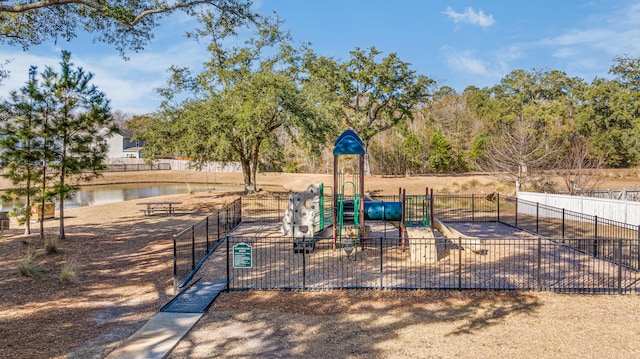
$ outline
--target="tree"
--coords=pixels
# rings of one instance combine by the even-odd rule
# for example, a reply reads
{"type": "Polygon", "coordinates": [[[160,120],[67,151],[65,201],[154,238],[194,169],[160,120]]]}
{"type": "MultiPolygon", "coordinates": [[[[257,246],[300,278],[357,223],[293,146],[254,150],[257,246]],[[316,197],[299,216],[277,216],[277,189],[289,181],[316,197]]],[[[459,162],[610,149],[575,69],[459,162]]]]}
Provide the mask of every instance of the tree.
{"type": "MultiPolygon", "coordinates": [[[[374,136],[391,128],[404,121],[413,119],[413,111],[419,106],[428,102],[431,88],[436,82],[422,75],[418,75],[409,68],[410,64],[401,61],[394,52],[380,61],[376,57],[382,53],[373,47],[367,51],[363,51],[359,48],[351,52],[351,59],[338,67],[336,89],[344,108],[344,118],[345,124],[356,132],[362,140],[367,151],[370,141],[374,136]]],[[[365,163],[365,173],[370,174],[368,157],[365,163]]]]}
{"type": "Polygon", "coordinates": [[[563,181],[567,190],[571,194],[575,194],[580,191],[585,191],[594,190],[596,186],[602,183],[604,179],[599,174],[598,170],[602,168],[606,160],[604,156],[596,157],[593,156],[590,143],[586,139],[581,136],[572,136],[571,141],[572,145],[570,150],[566,153],[560,156],[560,160],[558,174],[563,181]]]}
{"type": "Polygon", "coordinates": [[[568,77],[563,72],[552,70],[536,70],[529,72],[516,69],[503,78],[498,85],[488,89],[467,88],[467,105],[482,122],[483,126],[474,139],[470,155],[480,169],[492,172],[504,180],[519,181],[523,185],[528,182],[547,182],[540,170],[544,168],[551,169],[557,165],[557,155],[563,151],[567,151],[572,144],[567,140],[577,133],[576,118],[586,84],[581,79],[568,77]]]}
{"type": "Polygon", "coordinates": [[[170,1],[166,0],[150,1],[86,0],[56,0],[24,1],[0,0],[0,42],[22,46],[25,50],[46,40],[62,38],[68,41],[75,37],[80,30],[96,34],[96,40],[114,45],[123,56],[126,50],[141,51],[153,38],[153,29],[157,27],[161,18],[177,11],[182,11],[189,15],[208,19],[226,31],[230,31],[247,21],[254,21],[259,17],[251,11],[252,1],[248,0],[182,0],[170,1]]]}
{"type": "Polygon", "coordinates": [[[636,162],[638,132],[634,127],[640,126],[637,115],[638,97],[635,91],[625,87],[618,81],[598,78],[594,80],[585,93],[585,100],[576,115],[576,123],[579,133],[588,139],[593,148],[593,156],[598,157],[606,157],[606,165],[610,167],[622,167],[632,165],[636,162]]]}
{"type": "Polygon", "coordinates": [[[41,168],[39,164],[42,157],[42,143],[39,139],[38,126],[38,121],[33,104],[33,99],[39,97],[36,86],[35,75],[36,70],[33,66],[29,71],[30,79],[28,83],[18,91],[11,91],[10,96],[10,101],[2,104],[0,111],[0,165],[4,170],[3,176],[11,181],[13,187],[5,192],[3,198],[14,200],[14,208],[13,215],[17,217],[19,222],[25,224],[25,234],[31,234],[30,218],[31,214],[31,206],[38,191],[37,183],[41,177],[40,172],[41,168]],[[25,203],[16,205],[15,200],[24,197],[25,203]]]}
{"type": "Polygon", "coordinates": [[[424,166],[424,141],[412,131],[401,127],[399,128],[394,128],[376,137],[371,143],[369,150],[373,170],[379,174],[406,175],[413,173],[422,173],[424,166]]]}
{"type": "Polygon", "coordinates": [[[100,92],[95,85],[90,84],[94,74],[85,72],[82,68],[74,68],[70,60],[71,54],[63,50],[60,65],[60,74],[48,66],[42,74],[42,92],[46,101],[47,125],[55,152],[55,159],[50,165],[57,178],[52,189],[59,201],[60,235],[61,240],[65,238],[64,216],[64,200],[70,198],[78,191],[80,182],[90,180],[100,175],[100,170],[104,169],[103,161],[106,157],[107,148],[105,138],[118,129],[113,123],[109,110],[109,103],[104,93],[100,92]]]}
{"type": "Polygon", "coordinates": [[[452,147],[450,143],[443,135],[441,130],[437,130],[432,134],[429,146],[430,148],[428,160],[428,168],[431,172],[442,173],[449,171],[453,168],[455,168],[456,158],[452,151],[452,147]]]}
{"type": "Polygon", "coordinates": [[[141,137],[145,140],[146,156],[151,161],[155,155],[182,155],[192,158],[197,166],[212,161],[241,161],[244,177],[245,193],[256,192],[256,175],[261,159],[282,149],[282,145],[274,134],[279,129],[288,130],[293,141],[318,149],[318,144],[326,141],[327,135],[334,128],[331,124],[332,114],[323,103],[321,93],[316,84],[302,80],[300,58],[289,44],[289,35],[280,31],[277,22],[265,21],[260,27],[256,36],[245,43],[245,47],[226,49],[222,46],[223,35],[216,33],[212,34],[213,41],[209,46],[211,58],[205,65],[205,70],[197,76],[191,76],[188,70],[174,68],[168,87],[160,91],[165,97],[162,113],[145,124],[141,137]],[[190,97],[179,103],[172,103],[173,97],[179,94],[190,97]]]}
{"type": "Polygon", "coordinates": [[[513,182],[517,182],[522,186],[528,183],[536,183],[540,178],[542,169],[554,169],[554,161],[558,152],[557,146],[542,132],[538,131],[534,128],[533,123],[525,118],[521,118],[511,124],[501,124],[499,134],[489,139],[487,159],[482,170],[493,173],[498,179],[513,182]]]}
{"type": "MultiPolygon", "coordinates": [[[[103,93],[90,83],[93,75],[80,68],[74,69],[70,60],[71,54],[63,50],[60,74],[48,66],[40,75],[40,82],[35,81],[36,69],[32,67],[30,71],[31,77],[29,84],[18,93],[12,93],[13,102],[8,105],[9,114],[4,127],[7,135],[0,143],[3,149],[2,158],[4,164],[16,185],[26,182],[28,184],[15,188],[21,193],[35,193],[43,209],[47,201],[57,197],[59,202],[60,238],[65,238],[64,223],[64,200],[72,196],[79,189],[78,184],[99,175],[106,152],[105,136],[109,135],[115,128],[111,126],[108,102],[103,93]],[[40,188],[31,192],[31,180],[40,188]]],[[[44,210],[41,209],[40,226],[40,237],[44,239],[44,210]]]]}

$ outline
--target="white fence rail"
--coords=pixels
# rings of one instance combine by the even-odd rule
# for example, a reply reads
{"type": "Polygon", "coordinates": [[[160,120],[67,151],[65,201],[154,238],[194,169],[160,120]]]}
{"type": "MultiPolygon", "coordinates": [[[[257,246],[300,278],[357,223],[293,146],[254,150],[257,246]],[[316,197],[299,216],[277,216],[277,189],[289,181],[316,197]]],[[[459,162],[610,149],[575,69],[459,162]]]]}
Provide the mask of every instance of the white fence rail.
{"type": "Polygon", "coordinates": [[[577,196],[527,192],[518,192],[517,197],[519,199],[564,209],[576,212],[595,216],[634,225],[640,225],[640,202],[610,199],[596,198],[577,196]]]}
{"type": "MultiPolygon", "coordinates": [[[[206,172],[242,172],[242,168],[240,162],[229,162],[225,163],[221,162],[214,162],[206,164],[202,167],[201,171],[206,172]]],[[[195,170],[191,161],[185,160],[161,159],[153,163],[168,164],[171,170],[195,170]]],[[[144,165],[145,163],[143,159],[133,158],[113,158],[109,160],[107,164],[112,166],[119,165],[144,165]]]]}

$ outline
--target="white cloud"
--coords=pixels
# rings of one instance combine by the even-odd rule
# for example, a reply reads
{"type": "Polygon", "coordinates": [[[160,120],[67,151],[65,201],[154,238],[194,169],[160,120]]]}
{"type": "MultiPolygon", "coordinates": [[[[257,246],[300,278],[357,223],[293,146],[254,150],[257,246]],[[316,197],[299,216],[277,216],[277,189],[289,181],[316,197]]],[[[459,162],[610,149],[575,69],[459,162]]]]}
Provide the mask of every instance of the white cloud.
{"type": "Polygon", "coordinates": [[[454,80],[461,82],[466,86],[473,84],[475,86],[489,86],[496,83],[509,72],[509,68],[507,60],[518,58],[518,53],[517,49],[509,49],[491,54],[484,59],[474,52],[469,50],[458,50],[446,45],[441,48],[441,52],[445,58],[446,64],[452,71],[454,80]]]}
{"type": "Polygon", "coordinates": [[[457,72],[461,72],[479,76],[494,76],[494,72],[488,66],[486,62],[478,58],[470,51],[458,51],[448,46],[443,46],[441,49],[446,59],[447,65],[448,67],[457,72]]]}
{"type": "MultiPolygon", "coordinates": [[[[92,83],[110,99],[112,109],[123,111],[127,113],[140,114],[151,112],[157,109],[161,100],[156,93],[156,89],[165,85],[169,74],[165,71],[172,65],[185,66],[197,73],[205,59],[206,49],[191,41],[180,42],[175,46],[156,51],[149,49],[137,54],[130,54],[130,61],[125,61],[112,51],[106,55],[102,55],[97,51],[84,50],[72,51],[71,60],[75,67],[81,67],[86,71],[94,74],[92,83]]],[[[11,61],[3,67],[10,72],[10,78],[3,81],[0,87],[0,98],[6,98],[9,92],[23,87],[28,80],[28,70],[31,65],[38,66],[38,73],[42,72],[46,66],[52,67],[55,71],[59,71],[60,49],[53,49],[43,54],[39,54],[17,50],[9,52],[0,52],[0,60],[6,59],[11,61]]]]}
{"type": "Polygon", "coordinates": [[[467,7],[464,12],[460,13],[455,12],[451,7],[447,7],[446,11],[444,12],[455,24],[462,23],[480,26],[486,28],[494,25],[495,21],[492,14],[486,15],[481,9],[477,12],[471,7],[467,7]]]}
{"type": "Polygon", "coordinates": [[[576,27],[563,31],[556,36],[543,38],[528,45],[537,51],[541,49],[549,50],[552,56],[567,64],[567,67],[573,71],[589,73],[605,74],[611,64],[611,60],[616,56],[628,55],[634,57],[640,57],[640,44],[637,40],[640,36],[640,4],[634,4],[615,10],[609,13],[600,13],[585,25],[581,27],[576,27]]]}

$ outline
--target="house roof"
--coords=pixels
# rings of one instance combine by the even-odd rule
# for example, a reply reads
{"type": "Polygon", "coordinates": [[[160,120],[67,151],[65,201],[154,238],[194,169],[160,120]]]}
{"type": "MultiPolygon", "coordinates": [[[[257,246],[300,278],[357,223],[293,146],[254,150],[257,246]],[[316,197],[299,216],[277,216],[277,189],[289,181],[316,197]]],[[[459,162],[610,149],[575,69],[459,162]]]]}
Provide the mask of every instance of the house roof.
{"type": "Polygon", "coordinates": [[[120,128],[119,131],[120,135],[124,138],[132,138],[133,136],[133,130],[128,129],[124,128],[120,128]]]}

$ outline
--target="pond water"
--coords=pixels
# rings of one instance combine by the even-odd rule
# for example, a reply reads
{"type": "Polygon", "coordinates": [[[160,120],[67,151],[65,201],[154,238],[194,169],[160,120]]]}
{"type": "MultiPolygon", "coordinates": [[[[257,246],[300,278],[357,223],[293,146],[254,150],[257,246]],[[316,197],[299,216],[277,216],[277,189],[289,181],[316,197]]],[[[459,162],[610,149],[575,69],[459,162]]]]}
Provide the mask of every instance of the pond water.
{"type": "MultiPolygon", "coordinates": [[[[138,183],[134,184],[99,185],[82,188],[73,199],[65,200],[65,208],[72,208],[117,202],[164,195],[181,194],[203,192],[211,189],[204,184],[170,183],[138,183]]],[[[13,203],[3,201],[0,210],[5,211],[10,211],[13,207],[13,203]]],[[[58,202],[55,209],[59,208],[58,202]]]]}

